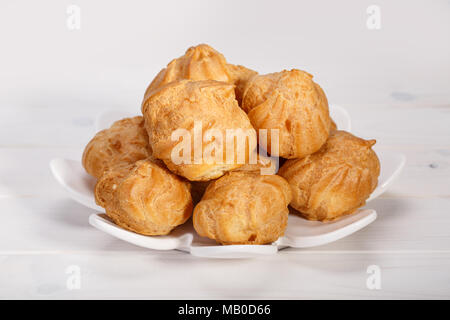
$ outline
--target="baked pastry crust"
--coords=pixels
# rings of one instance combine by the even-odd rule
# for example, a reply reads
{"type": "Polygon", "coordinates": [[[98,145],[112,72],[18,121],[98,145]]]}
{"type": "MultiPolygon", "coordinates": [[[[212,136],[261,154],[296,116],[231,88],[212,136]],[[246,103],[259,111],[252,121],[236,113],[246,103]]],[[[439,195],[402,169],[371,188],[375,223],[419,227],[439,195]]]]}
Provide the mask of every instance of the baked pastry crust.
{"type": "MultiPolygon", "coordinates": [[[[252,172],[257,173],[263,175],[267,175],[276,174],[278,170],[279,163],[273,158],[268,156],[264,156],[258,153],[256,148],[253,152],[256,161],[255,163],[248,161],[242,166],[231,171],[234,172],[241,172],[239,171],[248,172],[252,172]]],[[[213,180],[207,181],[191,181],[191,193],[194,204],[197,204],[201,199],[205,192],[207,187],[213,180]]]]}
{"type": "Polygon", "coordinates": [[[238,101],[239,105],[241,105],[244,92],[245,88],[252,78],[258,74],[256,71],[252,70],[241,65],[228,64],[227,66],[230,76],[229,82],[235,85],[235,90],[236,98],[238,101]]]}
{"type": "Polygon", "coordinates": [[[150,84],[145,92],[144,99],[153,91],[171,82],[184,79],[195,80],[215,80],[230,83],[236,85],[236,97],[240,103],[245,85],[250,78],[258,73],[257,72],[239,65],[228,64],[223,55],[205,43],[189,48],[184,55],[171,61],[166,68],[162,69],[150,84]]]}
{"type": "Polygon", "coordinates": [[[333,131],[334,131],[338,130],[337,126],[334,120],[332,119],[331,118],[330,132],[333,131]]]}
{"type": "Polygon", "coordinates": [[[254,172],[231,172],[210,183],[202,199],[194,209],[193,220],[194,228],[199,235],[212,239],[222,244],[264,244],[273,242],[283,235],[287,225],[288,213],[288,205],[291,200],[291,191],[287,182],[278,175],[260,175],[254,172]]]}
{"type": "Polygon", "coordinates": [[[122,228],[144,235],[166,235],[177,226],[185,223],[192,214],[193,206],[190,191],[190,184],[183,179],[173,174],[168,170],[148,159],[139,161],[130,165],[117,166],[107,171],[98,181],[95,187],[95,197],[97,204],[105,208],[107,216],[122,228]]]}
{"type": "Polygon", "coordinates": [[[322,88],[312,80],[313,76],[301,70],[293,69],[289,71],[285,70],[281,72],[264,75],[258,75],[251,78],[244,91],[242,107],[248,114],[249,118],[255,129],[269,129],[267,141],[258,141],[271,155],[287,158],[302,158],[319,150],[328,137],[331,125],[327,100],[322,88]],[[275,146],[272,152],[272,141],[270,129],[279,129],[279,151],[275,146]]]}
{"type": "MultiPolygon", "coordinates": [[[[253,152],[256,163],[250,162],[250,158],[244,165],[233,170],[233,172],[241,172],[239,171],[248,172],[253,172],[258,173],[263,175],[276,174],[278,170],[278,165],[277,160],[268,156],[264,156],[258,153],[256,148],[253,152]]],[[[207,181],[191,181],[191,193],[194,204],[198,203],[201,199],[205,192],[207,187],[213,180],[207,181]]]]}
{"type": "Polygon", "coordinates": [[[249,152],[256,148],[256,132],[253,128],[245,112],[239,107],[235,97],[233,85],[211,80],[196,81],[188,80],[172,82],[154,91],[142,104],[142,110],[153,151],[155,157],[162,160],[172,172],[183,176],[192,181],[204,181],[218,178],[228,171],[242,166],[248,158],[249,152]],[[175,163],[172,158],[172,153],[177,145],[183,141],[178,140],[172,141],[172,133],[179,129],[183,129],[190,133],[191,141],[191,163],[175,163]],[[225,137],[229,129],[239,129],[249,134],[246,143],[234,143],[234,158],[227,162],[227,147],[225,137]],[[221,133],[223,137],[222,150],[223,158],[216,161],[215,154],[208,156],[205,150],[211,150],[214,141],[205,136],[211,128],[221,133]],[[194,150],[194,138],[198,134],[194,132],[195,126],[200,121],[202,125],[201,138],[203,142],[200,150],[194,150]],[[243,160],[236,158],[238,154],[246,155],[243,160]],[[193,159],[196,153],[203,159],[193,159]],[[197,160],[201,160],[199,164],[197,160]]]}
{"type": "Polygon", "coordinates": [[[142,116],[139,116],[131,118],[127,118],[117,121],[109,128],[98,132],[85,148],[82,158],[82,163],[85,169],[88,173],[96,178],[100,178],[105,171],[117,165],[131,164],[139,160],[145,159],[152,155],[152,151],[148,141],[148,135],[144,125],[144,121],[142,116]]]}
{"type": "Polygon", "coordinates": [[[291,206],[307,219],[324,221],[333,220],[347,214],[353,213],[358,208],[364,205],[366,200],[377,186],[378,178],[380,171],[380,164],[377,155],[371,148],[376,142],[375,140],[364,140],[344,131],[333,131],[323,147],[317,152],[302,159],[288,160],[280,169],[278,174],[286,179],[290,184],[293,194],[291,206]]]}

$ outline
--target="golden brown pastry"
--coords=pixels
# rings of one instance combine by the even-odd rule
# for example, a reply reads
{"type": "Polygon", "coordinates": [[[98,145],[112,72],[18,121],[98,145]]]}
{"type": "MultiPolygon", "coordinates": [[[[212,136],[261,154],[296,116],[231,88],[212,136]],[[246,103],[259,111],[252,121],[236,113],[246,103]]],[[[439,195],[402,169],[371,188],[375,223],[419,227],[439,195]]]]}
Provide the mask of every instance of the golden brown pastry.
{"type": "Polygon", "coordinates": [[[144,126],[144,121],[142,116],[139,116],[131,118],[127,118],[117,121],[109,128],[98,132],[85,148],[82,158],[82,163],[85,169],[88,173],[96,178],[100,178],[105,171],[114,166],[124,164],[131,164],[139,160],[145,159],[151,155],[152,151],[148,141],[148,137],[147,132],[144,126]]]}
{"type": "Polygon", "coordinates": [[[94,195],[96,203],[100,206],[104,208],[109,204],[113,205],[115,194],[114,190],[116,190],[119,182],[126,178],[133,168],[135,164],[127,164],[123,163],[112,167],[105,171],[102,176],[98,179],[94,189],[94,195]]]}
{"type": "Polygon", "coordinates": [[[173,60],[168,64],[166,68],[162,69],[148,87],[145,94],[144,99],[152,91],[171,82],[184,79],[197,80],[215,80],[230,83],[236,85],[236,96],[240,104],[243,89],[247,82],[252,76],[257,74],[256,72],[247,68],[238,65],[228,64],[224,56],[220,53],[208,45],[203,44],[194,47],[190,47],[183,56],[173,60]]]}
{"type": "Polygon", "coordinates": [[[229,82],[235,84],[235,90],[236,98],[238,101],[239,105],[241,105],[244,92],[245,88],[251,79],[258,74],[256,71],[252,70],[240,65],[227,64],[230,75],[230,79],[229,82]]]}
{"type": "Polygon", "coordinates": [[[307,219],[325,221],[335,219],[346,214],[352,213],[358,208],[364,205],[366,200],[377,186],[378,178],[380,171],[380,164],[377,156],[371,147],[375,144],[376,140],[364,140],[344,131],[333,131],[323,147],[317,152],[302,159],[288,160],[280,169],[278,174],[286,179],[289,183],[293,192],[292,207],[297,210],[307,219]]]}
{"type": "Polygon", "coordinates": [[[142,104],[142,110],[153,151],[153,155],[164,162],[171,171],[192,181],[204,181],[218,178],[226,172],[239,167],[245,163],[250,151],[256,149],[256,134],[246,114],[238,105],[232,85],[222,82],[207,80],[199,81],[182,80],[172,82],[152,92],[142,104]],[[226,142],[227,133],[231,130],[241,130],[245,139],[239,140],[243,143],[234,142],[234,149],[232,144],[226,142]],[[213,139],[213,135],[207,136],[212,132],[222,135],[222,143],[219,143],[220,139],[213,139]],[[190,133],[186,140],[182,133],[190,133]],[[172,140],[172,134],[181,134],[172,140]],[[185,144],[187,148],[182,149],[185,144]]]}
{"type": "Polygon", "coordinates": [[[107,171],[98,181],[95,188],[95,197],[97,204],[105,208],[107,216],[122,228],[144,235],[166,235],[177,226],[183,224],[191,215],[193,207],[190,191],[190,186],[188,182],[171,173],[171,172],[148,159],[138,161],[133,164],[117,166],[107,171]]]}
{"type": "Polygon", "coordinates": [[[326,97],[322,89],[312,79],[312,75],[300,70],[295,69],[271,74],[254,76],[247,85],[244,92],[242,103],[242,108],[247,112],[251,122],[256,129],[269,129],[267,141],[263,141],[260,136],[259,142],[271,155],[287,158],[302,158],[317,151],[325,143],[330,131],[331,121],[326,97]],[[279,139],[279,150],[274,146],[272,151],[273,140],[270,129],[278,129],[279,139]]]}
{"type": "Polygon", "coordinates": [[[231,172],[209,184],[202,199],[194,209],[193,220],[194,227],[199,235],[213,239],[222,244],[266,244],[275,241],[284,234],[286,228],[288,216],[288,205],[291,199],[291,191],[287,182],[282,178],[276,175],[261,175],[255,172],[231,172]]]}
{"type": "MultiPolygon", "coordinates": [[[[279,159],[267,156],[260,155],[256,148],[253,152],[256,162],[250,162],[250,157],[248,160],[243,166],[231,171],[236,172],[243,171],[259,173],[261,175],[269,175],[276,174],[278,170],[279,166],[279,159]]],[[[201,199],[206,190],[207,186],[214,180],[208,181],[191,181],[191,193],[193,200],[194,204],[197,204],[201,199]]]]}
{"type": "Polygon", "coordinates": [[[338,130],[337,126],[334,120],[332,118],[331,121],[330,132],[333,131],[338,130]]]}

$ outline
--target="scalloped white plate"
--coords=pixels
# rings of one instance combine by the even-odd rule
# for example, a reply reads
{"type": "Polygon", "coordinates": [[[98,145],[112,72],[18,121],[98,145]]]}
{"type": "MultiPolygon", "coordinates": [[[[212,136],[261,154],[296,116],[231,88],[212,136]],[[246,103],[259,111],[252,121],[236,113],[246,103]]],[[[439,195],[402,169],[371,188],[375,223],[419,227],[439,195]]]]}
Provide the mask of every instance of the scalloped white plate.
{"type": "MultiPolygon", "coordinates": [[[[376,219],[376,212],[371,209],[362,209],[353,214],[332,222],[325,223],[306,220],[291,213],[285,235],[272,245],[240,245],[220,246],[208,239],[197,236],[190,221],[177,228],[169,236],[144,236],[128,231],[117,226],[108,219],[105,214],[99,214],[105,210],[95,204],[93,189],[95,180],[85,172],[79,161],[63,159],[53,159],[50,164],[51,170],[56,179],[67,191],[74,200],[98,212],[91,215],[89,221],[94,227],[120,239],[142,247],[158,250],[167,250],[176,249],[188,252],[197,256],[223,258],[242,258],[276,253],[278,249],[288,247],[303,248],[323,245],[338,240],[351,234],[368,225],[376,219]]],[[[372,200],[382,194],[399,174],[405,163],[405,158],[402,154],[390,153],[381,150],[377,150],[382,170],[378,186],[368,201],[372,200]]]]}
{"type": "MultiPolygon", "coordinates": [[[[89,217],[90,224],[98,229],[118,238],[138,246],[156,250],[181,250],[196,256],[215,258],[245,258],[257,256],[274,254],[280,249],[288,247],[304,248],[322,245],[341,239],[363,228],[375,220],[377,215],[374,209],[360,209],[355,213],[344,217],[336,221],[326,223],[314,221],[309,221],[293,214],[289,215],[288,225],[285,235],[272,244],[268,245],[232,245],[222,246],[209,239],[198,236],[194,230],[190,220],[183,225],[176,228],[169,236],[146,236],[137,234],[118,227],[104,214],[104,210],[95,203],[93,192],[95,179],[87,174],[79,161],[63,159],[53,159],[50,163],[51,170],[56,179],[75,201],[97,211],[89,217]]],[[[381,163],[381,171],[378,186],[367,201],[372,200],[384,193],[401,171],[405,164],[405,156],[376,146],[376,150],[381,163]]],[[[117,120],[131,115],[120,111],[111,111],[102,114],[98,119],[96,125],[98,130],[108,127],[117,120]]],[[[346,111],[340,107],[330,107],[333,117],[339,129],[350,130],[350,120],[346,111]]]]}
{"type": "Polygon", "coordinates": [[[309,221],[293,214],[289,215],[288,226],[286,230],[285,235],[272,244],[266,245],[230,245],[222,246],[209,239],[203,238],[198,236],[193,228],[191,220],[174,230],[170,235],[164,236],[146,236],[137,234],[126,230],[116,225],[104,214],[94,214],[90,215],[89,220],[90,224],[100,230],[120,239],[141,247],[158,250],[178,250],[191,253],[193,255],[201,257],[218,258],[246,258],[264,255],[274,254],[280,249],[288,247],[303,248],[318,246],[335,241],[355,232],[373,222],[376,218],[376,212],[371,209],[360,210],[356,213],[342,218],[335,222],[325,223],[314,221],[309,221]]]}

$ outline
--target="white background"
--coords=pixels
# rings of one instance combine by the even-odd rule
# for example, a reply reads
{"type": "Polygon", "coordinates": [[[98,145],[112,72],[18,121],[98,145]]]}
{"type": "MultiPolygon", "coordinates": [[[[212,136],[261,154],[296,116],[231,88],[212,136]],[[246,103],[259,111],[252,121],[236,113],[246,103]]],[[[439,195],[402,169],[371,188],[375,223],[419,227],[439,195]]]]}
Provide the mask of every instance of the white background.
{"type": "Polygon", "coordinates": [[[0,298],[450,298],[450,1],[238,1],[80,1],[23,1],[1,0],[0,8],[0,298]],[[224,54],[230,63],[241,64],[264,73],[299,67],[311,73],[326,92],[330,102],[348,108],[353,121],[354,132],[407,155],[408,161],[403,174],[390,191],[370,204],[379,214],[378,220],[360,232],[330,245],[308,250],[284,250],[274,257],[250,260],[226,261],[200,259],[178,252],[161,253],[137,248],[103,234],[89,226],[87,220],[90,210],[70,200],[53,179],[48,168],[48,161],[54,157],[79,158],[83,147],[94,134],[94,119],[100,112],[112,108],[138,112],[145,88],[160,69],[190,46],[206,42],[224,54]],[[67,290],[65,269],[71,265],[81,266],[82,281],[81,290],[67,290]],[[375,264],[382,269],[382,290],[368,290],[366,267],[375,264]],[[71,3],[81,7],[81,30],[68,30],[66,9],[71,3]],[[368,30],[366,8],[372,4],[380,5],[381,30],[368,30]]]}

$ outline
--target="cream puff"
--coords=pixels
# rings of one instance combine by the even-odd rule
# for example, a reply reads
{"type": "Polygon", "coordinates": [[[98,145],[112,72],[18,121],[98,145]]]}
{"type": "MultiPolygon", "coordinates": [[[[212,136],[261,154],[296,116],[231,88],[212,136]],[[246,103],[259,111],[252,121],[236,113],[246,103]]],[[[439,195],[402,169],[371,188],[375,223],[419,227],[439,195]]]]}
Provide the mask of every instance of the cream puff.
{"type": "Polygon", "coordinates": [[[330,118],[327,99],[322,89],[312,79],[312,75],[300,70],[294,69],[289,71],[285,70],[281,72],[263,75],[258,75],[251,78],[244,91],[242,103],[242,107],[248,114],[250,120],[256,130],[267,129],[267,139],[262,139],[261,135],[262,131],[259,131],[259,143],[273,156],[279,156],[285,158],[301,158],[318,151],[328,138],[332,123],[330,118]]]}
{"type": "Polygon", "coordinates": [[[144,121],[142,116],[139,116],[131,118],[127,118],[117,121],[109,128],[98,132],[85,148],[82,158],[82,163],[86,171],[95,178],[100,178],[106,170],[117,165],[127,164],[131,164],[139,160],[146,159],[152,155],[152,150],[149,144],[148,135],[144,125],[144,121]]]}
{"type": "Polygon", "coordinates": [[[256,147],[256,132],[252,126],[246,114],[239,106],[235,98],[234,86],[227,83],[209,80],[198,81],[186,80],[180,80],[168,84],[152,92],[142,104],[142,112],[144,116],[150,143],[155,157],[162,160],[171,171],[192,181],[206,181],[220,177],[226,172],[242,166],[256,147]]]}
{"type": "Polygon", "coordinates": [[[372,192],[376,188],[380,171],[380,163],[376,153],[371,149],[376,140],[364,140],[344,131],[333,131],[324,146],[317,152],[302,159],[296,159],[288,160],[280,169],[278,174],[286,179],[290,184],[293,194],[291,206],[307,219],[324,221],[333,220],[347,214],[353,213],[357,209],[363,205],[372,192]]]}
{"type": "Polygon", "coordinates": [[[171,61],[166,68],[162,69],[149,85],[145,93],[145,98],[150,92],[159,88],[171,82],[184,79],[197,80],[213,80],[225,82],[236,85],[236,97],[240,103],[242,96],[243,90],[247,82],[253,76],[258,73],[243,66],[237,65],[229,64],[221,53],[206,44],[200,44],[189,48],[184,55],[171,61]]]}
{"type": "Polygon", "coordinates": [[[133,164],[117,166],[106,171],[98,181],[95,187],[95,197],[97,204],[105,208],[107,216],[120,227],[144,235],[166,235],[177,226],[186,222],[191,215],[193,207],[189,183],[171,172],[150,160],[139,160],[133,164]]]}
{"type": "Polygon", "coordinates": [[[292,198],[290,186],[284,179],[276,175],[261,175],[256,172],[231,172],[209,184],[201,201],[195,206],[193,217],[194,228],[199,235],[210,238],[222,244],[267,244],[275,241],[284,234],[287,224],[289,210],[288,205],[292,198]]]}

